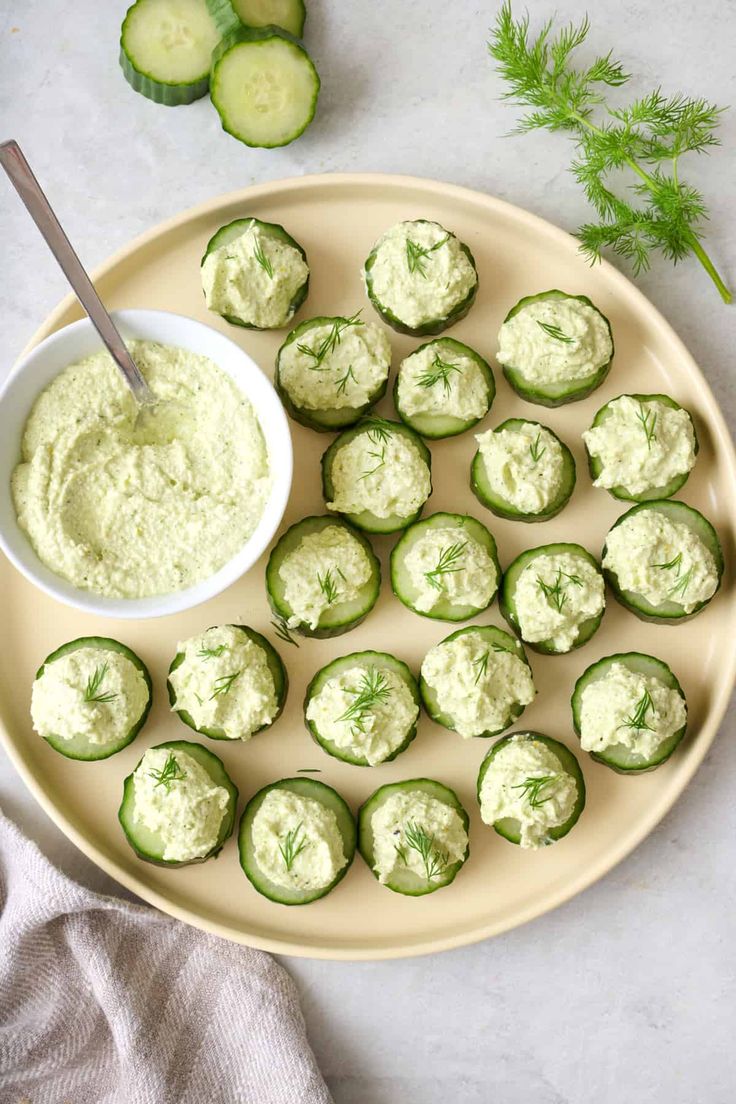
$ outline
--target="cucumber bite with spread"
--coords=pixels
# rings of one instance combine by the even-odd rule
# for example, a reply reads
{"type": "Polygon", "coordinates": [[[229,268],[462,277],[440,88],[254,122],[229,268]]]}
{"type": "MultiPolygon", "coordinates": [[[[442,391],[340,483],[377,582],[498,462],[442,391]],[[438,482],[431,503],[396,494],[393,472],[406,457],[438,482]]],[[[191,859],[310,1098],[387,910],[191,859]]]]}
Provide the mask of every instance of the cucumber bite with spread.
{"type": "Polygon", "coordinates": [[[405,424],[376,417],[368,417],[338,436],[322,457],[323,493],[328,509],[345,515],[352,524],[365,531],[376,533],[391,533],[405,528],[419,517],[425,502],[431,493],[431,454],[421,438],[405,424]]]}
{"type": "Polygon", "coordinates": [[[338,430],[355,424],[385,393],[391,364],[391,347],[385,331],[376,324],[363,322],[356,313],[351,317],[317,317],[303,322],[292,330],[277,354],[275,381],[276,388],[287,410],[296,421],[319,431],[338,430]]]}
{"type": "Polygon", "coordinates": [[[281,713],[286,698],[288,683],[287,674],[279,655],[265,637],[247,626],[224,625],[211,628],[178,644],[177,653],[169,669],[167,684],[171,707],[185,724],[201,734],[217,740],[249,740],[254,734],[271,725],[281,713]]]}
{"type": "Polygon", "coordinates": [[[498,516],[511,520],[530,522],[546,521],[559,513],[570,499],[576,483],[575,463],[569,448],[549,429],[536,422],[513,418],[505,421],[495,429],[476,435],[478,449],[471,464],[471,488],[480,502],[498,516]]]}
{"type": "Polygon", "coordinates": [[[114,639],[102,637],[83,637],[62,645],[46,658],[38,671],[32,688],[31,715],[34,729],[57,751],[71,759],[90,761],[108,758],[132,742],[147,719],[152,699],[152,686],[149,673],[144,663],[132,650],[114,639]]]}
{"type": "Polygon", "coordinates": [[[524,400],[546,406],[555,406],[583,399],[601,385],[610,370],[614,349],[610,323],[585,295],[570,295],[556,289],[522,298],[508,314],[500,330],[497,358],[510,385],[524,400]]]}
{"type": "Polygon", "coordinates": [[[668,498],[682,487],[695,463],[699,445],[690,413],[668,396],[659,394],[624,394],[606,403],[597,413],[590,428],[582,434],[588,456],[590,472],[595,486],[607,489],[614,497],[625,500],[640,501],[668,498]]]}
{"type": "Polygon", "coordinates": [[[568,543],[555,543],[524,551],[509,566],[504,576],[499,599],[501,612],[524,642],[537,651],[547,654],[563,654],[586,643],[599,628],[605,608],[605,585],[601,569],[595,558],[580,545],[568,543]]]}
{"type": "Polygon", "coordinates": [[[485,526],[468,515],[437,513],[408,527],[392,551],[390,559],[391,582],[394,593],[406,607],[423,616],[448,621],[462,621],[477,615],[491,604],[497,592],[501,575],[495,540],[485,526]]]}
{"type": "Polygon", "coordinates": [[[437,223],[422,219],[398,223],[383,234],[374,246],[365,263],[363,274],[368,295],[375,309],[386,322],[399,332],[419,336],[439,333],[465,316],[473,304],[478,289],[478,277],[473,256],[467,246],[453,234],[437,223]]]}
{"type": "Polygon", "coordinates": [[[422,345],[401,362],[394,386],[394,398],[396,409],[402,421],[424,437],[438,439],[455,436],[473,427],[487,414],[495,396],[495,382],[490,365],[471,348],[452,338],[443,337],[422,345]]]}
{"type": "Polygon", "coordinates": [[[344,800],[333,788],[316,780],[301,778],[287,778],[262,788],[248,803],[241,818],[239,833],[239,850],[242,869],[255,889],[270,900],[285,905],[307,904],[328,894],[345,875],[354,858],[357,832],[353,814],[344,800]]]}
{"type": "Polygon", "coordinates": [[[352,654],[338,658],[317,672],[308,687],[305,702],[305,718],[307,727],[318,744],[329,754],[348,763],[361,766],[372,766],[392,760],[407,748],[416,735],[420,698],[416,680],[405,663],[386,653],[367,651],[352,654]]]}
{"type": "Polygon", "coordinates": [[[508,633],[493,626],[476,626],[457,630],[427,652],[421,667],[420,692],[426,711],[434,721],[466,738],[495,736],[509,726],[534,699],[536,693],[530,668],[522,645],[508,633]]]}
{"type": "Polygon", "coordinates": [[[395,892],[409,896],[422,896],[447,886],[453,881],[469,854],[468,832],[469,817],[453,790],[434,780],[419,778],[382,786],[360,807],[358,819],[358,846],[363,858],[380,883],[395,892]]]}
{"type": "Polygon", "coordinates": [[[687,703],[679,682],[668,665],[652,656],[635,652],[607,656],[588,667],[576,682],[571,701],[574,727],[583,749],[598,761],[621,773],[628,774],[652,770],[667,760],[685,735],[687,723],[687,703]]]}
{"type": "Polygon", "coordinates": [[[493,746],[484,759],[478,776],[477,793],[482,820],[507,840],[526,849],[536,850],[553,843],[569,833],[577,822],[585,806],[586,794],[584,777],[574,754],[563,743],[537,732],[517,732],[504,737],[493,746]]]}

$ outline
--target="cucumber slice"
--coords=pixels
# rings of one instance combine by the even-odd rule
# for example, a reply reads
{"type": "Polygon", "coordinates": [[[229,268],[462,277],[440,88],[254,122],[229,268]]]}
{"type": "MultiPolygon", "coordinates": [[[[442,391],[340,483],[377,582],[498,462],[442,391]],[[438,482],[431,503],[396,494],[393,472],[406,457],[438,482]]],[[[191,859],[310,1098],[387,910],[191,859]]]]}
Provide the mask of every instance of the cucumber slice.
{"type": "MultiPolygon", "coordinates": [[[[326,502],[334,499],[334,485],[332,475],[332,467],[338,450],[360,433],[369,432],[372,426],[378,423],[389,431],[402,434],[413,444],[426,464],[431,474],[431,453],[420,436],[402,422],[367,417],[361,420],[357,425],[346,430],[337,437],[323,454],[321,462],[322,474],[323,496],[326,502]]],[[[357,528],[370,533],[389,534],[404,529],[419,518],[423,509],[423,504],[414,513],[408,516],[392,515],[388,517],[379,517],[368,509],[356,514],[346,514],[345,517],[357,528]]]]}
{"type": "Polygon", "coordinates": [[[155,745],[156,749],[170,749],[173,753],[180,752],[191,756],[205,769],[215,785],[225,788],[230,796],[215,846],[203,857],[184,861],[168,860],[163,859],[165,847],[158,835],[137,822],[134,777],[133,772],[125,778],[123,786],[123,798],[117,815],[128,842],[139,858],[159,866],[174,867],[200,863],[218,854],[233,831],[239,791],[232,781],[219,757],[197,743],[174,740],[155,745]]]}
{"type": "MultiPolygon", "coordinates": [[[[544,743],[560,762],[561,770],[574,777],[577,785],[577,798],[573,811],[567,821],[560,825],[550,828],[548,833],[549,843],[555,842],[569,833],[577,822],[585,806],[586,800],[586,788],[583,774],[576,757],[565,745],[554,739],[539,732],[530,731],[523,734],[533,741],[544,743]]],[[[494,830],[505,839],[514,844],[520,844],[521,828],[518,818],[501,818],[493,824],[494,830]]],[[[502,738],[489,750],[480,767],[477,784],[477,796],[480,805],[482,784],[493,759],[499,750],[520,734],[511,734],[502,738]]]]}
{"type": "Polygon", "coordinates": [[[135,738],[147,720],[152,702],[152,683],[148,669],[138,655],[125,645],[115,639],[96,636],[78,638],[62,645],[46,657],[35,675],[37,680],[43,676],[46,667],[62,657],[82,648],[93,648],[121,654],[133,664],[142,674],[148,690],[148,699],[141,716],[125,736],[113,743],[102,745],[92,743],[83,735],[78,735],[69,740],[53,734],[43,737],[52,748],[69,759],[80,761],[100,761],[108,758],[130,744],[135,738]]]}
{"type": "MultiPolygon", "coordinates": [[[[436,780],[424,778],[417,778],[382,786],[375,791],[358,810],[358,848],[363,858],[376,877],[372,819],[377,810],[393,795],[400,792],[410,793],[420,791],[455,809],[459,816],[467,834],[469,827],[469,819],[466,811],[454,791],[436,780]]],[[[392,891],[408,896],[417,897],[431,893],[448,885],[453,881],[469,855],[469,845],[462,859],[450,865],[440,877],[427,880],[410,870],[394,871],[391,877],[383,884],[392,891]]]]}
{"type": "MultiPolygon", "coordinates": [[[[278,708],[273,720],[254,731],[252,735],[264,730],[272,725],[282,713],[288,690],[288,673],[277,651],[263,635],[248,626],[238,625],[230,625],[229,627],[240,632],[264,651],[268,667],[273,679],[278,708]]],[[[232,741],[223,730],[216,728],[198,728],[189,712],[183,709],[177,709],[176,690],[167,677],[167,687],[170,705],[184,723],[195,731],[211,739],[232,741]]],[[[169,675],[181,665],[185,657],[183,652],[177,652],[169,667],[169,675]]]]}
{"type": "MultiPolygon", "coordinates": [[[[577,736],[581,736],[582,695],[587,686],[604,677],[614,664],[621,664],[633,672],[655,678],[669,688],[677,691],[686,703],[685,695],[677,678],[667,664],[653,656],[637,652],[630,652],[609,655],[590,665],[577,680],[571,699],[573,725],[577,736]]],[[[651,771],[669,759],[685,735],[687,724],[685,724],[668,739],[661,744],[652,756],[646,757],[621,744],[612,745],[600,751],[592,751],[588,753],[595,760],[622,774],[633,774],[651,771]]]]}
{"type": "Polygon", "coordinates": [[[394,594],[405,606],[421,616],[444,621],[457,622],[476,616],[491,605],[495,597],[501,577],[501,569],[498,559],[496,543],[492,535],[484,525],[472,517],[467,515],[438,512],[409,526],[392,550],[390,557],[391,584],[394,594]],[[495,565],[497,584],[489,601],[484,608],[453,602],[448,598],[438,601],[430,612],[417,608],[416,601],[419,593],[405,565],[406,556],[414,545],[428,530],[435,528],[450,528],[458,530],[460,541],[464,534],[484,547],[495,565]]]}
{"type": "MultiPolygon", "coordinates": [[[[504,575],[499,595],[499,603],[502,614],[514,630],[532,650],[549,655],[566,654],[555,647],[551,640],[536,642],[527,641],[523,636],[516,607],[515,598],[516,587],[522,571],[537,557],[565,553],[583,558],[602,575],[602,570],[597,560],[583,546],[573,543],[553,543],[528,550],[520,554],[509,566],[504,575]]],[[[580,623],[577,639],[567,652],[577,649],[589,641],[599,627],[605,611],[605,607],[599,614],[580,623]]]]}
{"type": "Polygon", "coordinates": [[[324,611],[315,629],[303,622],[294,628],[300,635],[324,639],[344,634],[361,623],[374,606],[379,596],[381,581],[381,571],[380,564],[367,538],[340,519],[330,515],[307,517],[291,526],[280,538],[270,554],[266,570],[266,587],[270,605],[277,617],[287,621],[295,614],[285,598],[285,587],[279,575],[279,569],[285,558],[296,549],[304,536],[334,526],[345,528],[361,545],[369,558],[372,568],[371,577],[353,601],[334,604],[324,611]]]}
{"type": "MultiPolygon", "coordinates": [[[[669,498],[680,490],[689,477],[689,471],[672,478],[666,485],[635,494],[628,491],[624,486],[620,485],[605,489],[614,497],[620,500],[642,502],[669,498]]],[[[611,400],[599,409],[592,422],[591,428],[601,426],[609,417],[611,404],[621,398],[629,397],[640,402],[658,402],[673,409],[680,410],[685,409],[668,395],[656,394],[632,394],[628,396],[620,395],[611,400]]],[[[591,479],[595,480],[601,475],[603,465],[600,459],[590,453],[586,444],[586,452],[591,479]]],[[[699,443],[691,415],[687,412],[691,422],[695,443],[695,456],[699,450],[699,443]]]]}
{"type": "Polygon", "coordinates": [[[138,0],[128,10],[122,25],[120,43],[120,64],[125,78],[135,91],[156,102],[169,106],[187,104],[205,95],[209,86],[210,65],[212,52],[219,40],[219,35],[204,0],[138,0]]]}
{"type": "Polygon", "coordinates": [[[283,146],[297,139],[311,122],[315,112],[320,85],[319,76],[308,54],[294,37],[275,26],[256,28],[242,26],[222,40],[213,52],[210,85],[211,100],[220,116],[223,129],[248,146],[267,148],[283,146]]]}
{"type": "Polygon", "coordinates": [[[251,27],[262,27],[274,25],[286,31],[297,38],[302,38],[306,14],[303,0],[207,0],[207,6],[220,34],[224,37],[237,30],[244,24],[251,27]]]}
{"type": "Polygon", "coordinates": [[[347,803],[333,788],[317,780],[301,778],[286,778],[266,786],[257,792],[247,804],[241,818],[239,833],[239,850],[241,867],[254,888],[261,894],[274,902],[286,905],[304,905],[327,895],[344,877],[351,865],[355,854],[357,837],[355,819],[347,803]],[[256,862],[252,833],[254,819],[266,796],[274,789],[284,789],[306,798],[318,801],[335,814],[343,843],[343,850],[347,863],[328,886],[311,891],[298,891],[275,884],[264,873],[256,862]]]}
{"type": "MultiPolygon", "coordinates": [[[[723,553],[717,533],[713,526],[698,510],[680,501],[666,499],[647,502],[636,505],[619,517],[612,528],[616,527],[632,515],[643,510],[652,510],[660,512],[674,522],[687,525],[710,551],[715,561],[718,577],[718,583],[712,596],[699,604],[688,614],[680,603],[670,600],[655,606],[640,594],[622,589],[619,585],[617,574],[609,568],[603,566],[603,573],[617,600],[625,607],[642,620],[658,624],[680,624],[696,616],[715,596],[720,588],[724,567],[723,553]]],[[[606,557],[607,545],[603,544],[602,559],[606,557]]]]}
{"type": "Polygon", "coordinates": [[[563,467],[561,485],[558,494],[545,510],[535,513],[522,513],[490,486],[485,464],[480,450],[476,451],[471,467],[471,489],[481,503],[497,516],[510,520],[526,522],[541,522],[546,521],[557,515],[569,501],[575,487],[576,479],[575,461],[568,447],[549,427],[526,419],[510,418],[494,429],[496,433],[529,425],[535,426],[551,434],[559,443],[563,457],[563,467]]]}
{"type": "MultiPolygon", "coordinates": [[[[305,725],[315,740],[328,754],[347,763],[358,766],[371,766],[367,758],[354,753],[348,748],[339,746],[321,734],[315,723],[307,718],[306,714],[310,701],[319,694],[329,680],[338,676],[343,672],[357,667],[390,671],[401,679],[407,686],[418,707],[421,706],[417,682],[409,668],[404,662],[387,653],[368,650],[349,654],[339,658],[326,665],[317,672],[308,686],[304,703],[305,725]]],[[[416,720],[407,731],[401,744],[381,762],[390,762],[406,749],[415,738],[417,730],[416,720]]]]}
{"type": "MultiPolygon", "coordinates": [[[[399,392],[405,361],[400,365],[394,385],[393,397],[397,412],[402,421],[422,436],[431,439],[441,439],[458,435],[473,427],[488,413],[495,397],[495,381],[491,367],[479,354],[468,346],[450,337],[445,337],[420,345],[410,356],[429,348],[435,350],[439,358],[446,361],[448,357],[463,357],[472,359],[477,365],[486,382],[487,392],[487,403],[485,413],[477,418],[463,419],[452,414],[424,413],[408,413],[402,408],[399,392]]],[[[440,374],[434,386],[444,388],[446,395],[452,384],[452,379],[445,375],[440,374]]]]}

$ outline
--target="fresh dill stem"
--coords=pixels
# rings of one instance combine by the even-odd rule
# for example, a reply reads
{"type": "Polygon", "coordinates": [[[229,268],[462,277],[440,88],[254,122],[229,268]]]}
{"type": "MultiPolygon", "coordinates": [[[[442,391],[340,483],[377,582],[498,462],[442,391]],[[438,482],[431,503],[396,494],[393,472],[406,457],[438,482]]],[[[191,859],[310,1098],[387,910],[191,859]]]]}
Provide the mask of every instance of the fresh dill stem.
{"type": "Polygon", "coordinates": [[[213,700],[218,697],[229,693],[235,681],[239,678],[242,673],[242,669],[230,674],[224,675],[216,679],[214,684],[213,691],[209,700],[213,700]]]}
{"type": "Polygon", "coordinates": [[[535,464],[539,461],[546,451],[546,446],[540,447],[541,437],[541,433],[538,433],[533,443],[529,447],[532,459],[535,464]]]}
{"type": "Polygon", "coordinates": [[[387,444],[393,428],[390,422],[385,419],[377,417],[373,417],[365,420],[362,424],[368,431],[369,438],[374,444],[382,443],[387,444]]]}
{"type": "Polygon", "coordinates": [[[223,643],[212,648],[202,647],[197,653],[198,656],[205,659],[219,657],[227,650],[227,646],[223,643]]]}
{"type": "Polygon", "coordinates": [[[422,278],[427,279],[427,274],[425,264],[426,259],[433,253],[443,246],[449,239],[450,235],[448,232],[445,237],[430,247],[424,247],[410,239],[406,240],[406,253],[408,270],[411,273],[417,272],[422,278]]]}
{"type": "Polygon", "coordinates": [[[171,787],[174,782],[183,780],[187,777],[186,772],[183,771],[173,753],[169,753],[163,768],[159,769],[152,768],[149,772],[149,776],[155,780],[155,785],[154,789],[160,786],[164,787],[167,794],[171,792],[171,787]]]}
{"type": "Polygon", "coordinates": [[[693,569],[691,566],[687,571],[679,575],[675,584],[667,592],[670,598],[684,597],[692,578],[693,569]]]}
{"type": "Polygon", "coordinates": [[[571,585],[582,588],[584,584],[582,579],[578,575],[574,573],[572,574],[564,572],[560,570],[560,575],[568,580],[571,585]]]}
{"type": "Polygon", "coordinates": [[[651,450],[652,441],[656,441],[655,429],[657,421],[657,414],[653,411],[645,409],[644,405],[641,401],[639,404],[639,410],[636,415],[638,421],[639,421],[646,436],[648,450],[651,450]]]}
{"type": "Polygon", "coordinates": [[[555,340],[568,344],[574,343],[574,338],[567,335],[556,325],[537,320],[538,326],[550,337],[555,340]]]}
{"type": "Polygon", "coordinates": [[[291,633],[289,627],[285,618],[278,616],[272,619],[271,624],[277,637],[283,641],[292,645],[298,648],[299,644],[294,638],[291,633]]]}
{"type": "Polygon", "coordinates": [[[518,123],[518,133],[538,128],[567,132],[576,146],[571,169],[601,221],[579,227],[580,248],[593,264],[607,247],[632,262],[635,275],[649,266],[651,252],[658,249],[675,263],[692,252],[714,282],[725,304],[733,297],[700,241],[701,226],[708,216],[703,194],[679,178],[679,158],[689,152],[704,153],[720,143],[715,133],[723,110],[703,99],[677,94],[666,97],[659,88],[618,110],[606,103],[604,89],[622,87],[630,78],[610,52],[595,59],[588,68],[574,68],[570,55],[588,37],[589,23],[587,16],[579,25],[567,24],[552,36],[552,19],[544,24],[536,38],[530,36],[528,15],[515,21],[509,0],[505,0],[496,18],[487,47],[508,87],[504,98],[531,109],[518,123]],[[626,168],[636,177],[625,199],[612,191],[608,176],[626,168]],[[603,116],[594,122],[596,109],[603,116]]]}
{"type": "Polygon", "coordinates": [[[279,842],[279,850],[282,856],[287,872],[290,872],[297,857],[308,846],[308,841],[301,821],[294,829],[290,830],[284,838],[283,842],[279,842]],[[302,836],[299,840],[299,832],[302,832],[302,836]]]}
{"type": "Polygon", "coordinates": [[[513,654],[512,649],[506,647],[496,642],[492,642],[492,650],[497,653],[504,652],[511,654],[513,654]]]}
{"type": "Polygon", "coordinates": [[[453,373],[462,373],[462,368],[458,365],[451,362],[442,360],[439,354],[435,353],[432,366],[429,370],[418,377],[417,382],[419,386],[428,389],[441,382],[444,393],[449,396],[452,387],[451,378],[453,373]]]}
{"type": "Polygon", "coordinates": [[[442,874],[449,864],[449,856],[447,852],[435,846],[434,835],[429,835],[423,827],[415,822],[407,822],[404,831],[405,845],[419,854],[424,865],[426,878],[428,882],[442,874]]]}
{"type": "Polygon", "coordinates": [[[424,572],[424,577],[433,588],[438,591],[442,591],[442,582],[440,576],[456,573],[462,570],[461,560],[468,543],[467,539],[441,549],[436,567],[430,571],[424,572]]]}
{"type": "Polygon", "coordinates": [[[565,592],[562,577],[562,572],[558,570],[558,575],[554,584],[547,583],[538,575],[537,580],[539,587],[550,605],[560,614],[569,597],[565,592]]]}
{"type": "Polygon", "coordinates": [[[649,692],[645,690],[634,711],[619,727],[625,727],[634,729],[638,731],[644,730],[653,731],[652,727],[647,722],[647,714],[650,708],[653,709],[653,703],[649,692]]]}
{"type": "Polygon", "coordinates": [[[332,320],[332,324],[328,333],[315,348],[302,343],[297,343],[297,349],[303,354],[313,359],[315,363],[308,366],[311,370],[323,370],[321,366],[326,356],[334,351],[341,342],[344,332],[350,328],[363,326],[364,322],[360,319],[361,309],[350,317],[337,317],[332,320]]]}
{"type": "MultiPolygon", "coordinates": [[[[473,661],[471,665],[477,669],[474,681],[474,685],[477,685],[481,678],[485,675],[487,670],[490,653],[491,652],[487,651],[473,661]]],[[[494,643],[493,650],[497,650],[494,643]]]]}
{"type": "Polygon", "coordinates": [[[522,783],[512,786],[511,789],[523,791],[522,798],[527,798],[529,805],[533,808],[538,808],[548,801],[552,799],[554,795],[550,794],[545,798],[540,797],[540,791],[546,786],[557,779],[558,774],[552,774],[543,776],[529,776],[522,783]]]}
{"type": "Polygon", "coordinates": [[[355,375],[354,376],[352,365],[349,365],[346,372],[336,382],[337,385],[336,392],[339,396],[345,393],[349,380],[353,379],[353,382],[357,382],[355,375]]]}
{"type": "Polygon", "coordinates": [[[654,564],[653,566],[660,569],[667,570],[676,569],[676,576],[679,576],[682,560],[682,552],[678,552],[671,560],[665,563],[654,564]]]}
{"type": "Polygon", "coordinates": [[[263,247],[260,241],[257,238],[254,249],[254,258],[259,265],[263,268],[271,280],[273,279],[273,268],[271,262],[264,252],[263,247]]]}
{"type": "Polygon", "coordinates": [[[378,704],[385,704],[391,696],[391,690],[384,674],[375,667],[371,667],[362,675],[357,688],[346,691],[356,696],[354,700],[341,716],[337,717],[338,722],[351,723],[351,734],[365,733],[365,721],[378,704]]]}
{"type": "Polygon", "coordinates": [[[332,569],[328,568],[323,575],[318,572],[317,579],[320,589],[326,600],[328,605],[332,605],[337,600],[338,594],[338,587],[333,575],[332,569]]]}
{"type": "Polygon", "coordinates": [[[395,847],[396,855],[405,866],[408,865],[408,859],[405,846],[396,844],[393,846],[395,847]]]}
{"type": "Polygon", "coordinates": [[[88,679],[83,697],[85,702],[92,703],[108,703],[116,699],[118,694],[110,692],[104,692],[102,689],[102,684],[107,674],[108,668],[108,662],[104,663],[96,667],[94,672],[88,679]]]}

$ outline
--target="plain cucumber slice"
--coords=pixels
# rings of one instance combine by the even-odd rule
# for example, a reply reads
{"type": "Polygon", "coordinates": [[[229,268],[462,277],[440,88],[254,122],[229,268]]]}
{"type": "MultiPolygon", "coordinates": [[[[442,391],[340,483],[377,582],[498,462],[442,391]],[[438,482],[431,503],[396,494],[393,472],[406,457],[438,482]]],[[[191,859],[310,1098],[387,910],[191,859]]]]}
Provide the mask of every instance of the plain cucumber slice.
{"type": "Polygon", "coordinates": [[[489,530],[472,516],[439,512],[409,526],[391,552],[390,561],[391,584],[394,593],[405,606],[421,616],[439,620],[454,622],[463,621],[475,616],[491,605],[495,597],[501,577],[501,569],[498,559],[496,543],[489,530]],[[416,605],[418,592],[405,565],[406,557],[414,545],[428,530],[435,528],[451,528],[458,531],[458,541],[465,535],[485,548],[495,566],[497,584],[487,605],[483,607],[456,604],[447,599],[439,600],[431,611],[419,610],[416,605]]]}
{"type": "Polygon", "coordinates": [[[309,56],[296,39],[277,27],[254,28],[242,26],[223,39],[213,52],[210,88],[211,99],[220,117],[223,129],[245,144],[254,147],[272,148],[286,145],[300,136],[314,117],[320,85],[319,76],[309,56]]]}
{"type": "Polygon", "coordinates": [[[67,758],[79,761],[100,761],[108,758],[130,744],[146,722],[152,703],[152,683],[148,669],[138,655],[125,645],[112,638],[94,636],[78,638],[59,647],[46,658],[36,674],[36,680],[43,676],[46,667],[62,657],[82,648],[92,648],[123,654],[142,674],[148,690],[148,700],[140,717],[126,735],[113,743],[102,745],[92,743],[82,734],[67,740],[54,734],[43,737],[49,745],[67,758]]]}
{"type": "MultiPolygon", "coordinates": [[[[609,655],[590,665],[577,680],[571,699],[571,704],[575,733],[581,737],[582,696],[586,687],[605,676],[614,664],[621,664],[633,672],[657,679],[666,686],[677,691],[687,705],[685,696],[679,681],[666,663],[650,655],[637,652],[630,652],[609,655]]],[[[612,745],[600,751],[589,752],[592,758],[618,772],[624,774],[642,773],[655,769],[670,757],[685,735],[687,724],[685,724],[668,739],[660,744],[652,756],[647,758],[622,744],[612,745]]]]}
{"type": "MultiPolygon", "coordinates": [[[[363,858],[376,877],[372,818],[379,808],[395,793],[411,793],[420,791],[455,809],[459,816],[467,834],[469,827],[469,819],[466,811],[454,791],[436,780],[424,778],[417,778],[382,786],[373,793],[360,808],[358,815],[358,847],[363,858]]],[[[408,869],[401,871],[396,869],[384,884],[390,890],[411,897],[423,896],[445,887],[452,882],[468,857],[469,845],[462,859],[449,866],[441,877],[427,880],[408,869]]]]}
{"type": "Polygon", "coordinates": [[[561,485],[558,494],[545,510],[535,513],[524,513],[515,508],[511,503],[492,488],[489,482],[484,461],[480,450],[476,451],[471,467],[471,489],[481,503],[498,516],[506,519],[527,522],[539,522],[546,521],[557,515],[568,502],[574,490],[576,481],[576,469],[574,459],[569,449],[549,427],[536,422],[523,419],[511,418],[500,424],[493,432],[519,428],[525,425],[531,425],[550,433],[558,442],[562,450],[563,462],[561,485]]]}
{"type": "MultiPolygon", "coordinates": [[[[358,766],[372,766],[365,757],[354,753],[348,748],[339,746],[321,734],[313,721],[307,719],[306,714],[310,701],[319,694],[329,680],[338,677],[342,672],[356,668],[387,670],[398,676],[406,684],[419,709],[420,699],[417,682],[407,664],[386,652],[364,651],[349,654],[331,662],[317,672],[308,686],[304,703],[305,725],[315,740],[328,754],[347,763],[358,766]]],[[[388,762],[393,760],[410,745],[417,733],[417,721],[408,729],[402,742],[383,762],[388,762]]]]}
{"type": "Polygon", "coordinates": [[[379,596],[381,581],[381,571],[380,564],[367,538],[341,519],[328,515],[307,517],[291,526],[280,538],[270,554],[266,570],[266,588],[270,604],[276,616],[288,622],[294,613],[285,596],[285,588],[279,574],[279,569],[285,558],[295,550],[305,536],[333,526],[343,528],[361,544],[369,559],[372,569],[371,576],[353,601],[334,604],[323,612],[315,629],[303,622],[294,627],[303,637],[328,638],[344,634],[361,623],[374,606],[379,596]]]}
{"type": "Polygon", "coordinates": [[[120,64],[126,79],[135,90],[153,101],[169,106],[187,104],[205,95],[208,89],[212,51],[219,41],[219,35],[204,0],[138,0],[128,10],[121,28],[120,51],[120,64]]]}
{"type": "Polygon", "coordinates": [[[444,359],[456,357],[470,358],[477,364],[486,382],[487,390],[487,405],[485,414],[480,417],[467,420],[448,414],[418,413],[408,414],[402,408],[399,397],[399,383],[401,378],[404,362],[400,365],[394,385],[394,401],[397,412],[402,421],[422,436],[431,439],[441,439],[458,435],[468,430],[478,423],[491,407],[495,396],[495,381],[491,367],[477,352],[466,345],[450,337],[443,337],[419,346],[410,356],[420,352],[426,348],[435,347],[438,355],[444,359]]]}
{"type": "Polygon", "coordinates": [[[301,778],[286,778],[262,788],[248,802],[241,818],[239,833],[239,850],[241,867],[254,888],[265,897],[277,903],[288,905],[304,905],[327,895],[344,877],[353,861],[357,837],[355,819],[347,803],[333,788],[317,780],[301,778]],[[335,814],[343,843],[343,851],[347,862],[329,885],[312,891],[291,889],[272,882],[256,863],[252,832],[254,819],[266,796],[274,789],[288,790],[303,797],[318,801],[335,814]]]}
{"type": "Polygon", "coordinates": [[[253,27],[277,26],[298,38],[302,38],[306,16],[306,12],[303,0],[207,0],[208,9],[221,35],[225,36],[240,28],[243,24],[253,27]]]}
{"type": "Polygon", "coordinates": [[[205,769],[215,785],[225,788],[230,795],[215,846],[203,857],[184,861],[168,860],[163,858],[165,847],[159,836],[145,827],[137,821],[136,810],[134,772],[127,776],[123,785],[123,798],[117,815],[128,842],[139,858],[160,866],[175,867],[199,863],[217,855],[233,831],[239,791],[232,781],[219,757],[200,745],[189,741],[168,741],[155,745],[155,749],[169,749],[175,754],[179,752],[191,756],[205,769]]]}

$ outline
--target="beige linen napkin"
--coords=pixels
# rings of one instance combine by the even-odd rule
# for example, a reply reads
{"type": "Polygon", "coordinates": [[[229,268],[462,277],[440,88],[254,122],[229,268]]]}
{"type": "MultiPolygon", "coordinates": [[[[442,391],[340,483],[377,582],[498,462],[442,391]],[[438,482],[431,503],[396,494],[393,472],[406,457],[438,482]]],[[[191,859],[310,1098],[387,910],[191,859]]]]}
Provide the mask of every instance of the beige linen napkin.
{"type": "Polygon", "coordinates": [[[0,811],[0,1104],[330,1104],[331,1099],[309,1047],[295,986],[284,970],[268,954],[231,944],[170,919],[146,907],[91,892],[68,879],[0,811]]]}

